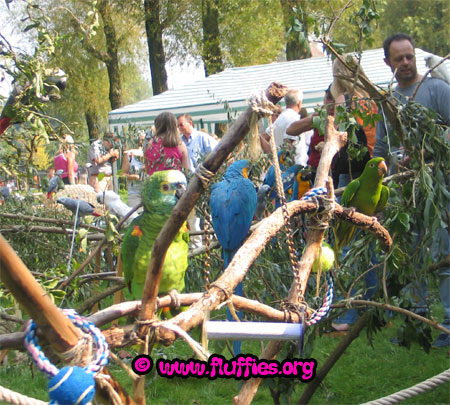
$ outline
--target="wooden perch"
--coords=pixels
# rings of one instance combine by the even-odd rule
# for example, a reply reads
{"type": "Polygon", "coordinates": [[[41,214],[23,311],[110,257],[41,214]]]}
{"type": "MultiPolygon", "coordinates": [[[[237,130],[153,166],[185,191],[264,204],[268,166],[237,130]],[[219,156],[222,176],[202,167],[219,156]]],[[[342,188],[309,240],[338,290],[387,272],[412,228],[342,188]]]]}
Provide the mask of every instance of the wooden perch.
{"type": "MultiPolygon", "coordinates": [[[[187,310],[177,316],[170,321],[185,330],[189,330],[200,323],[203,318],[205,309],[213,310],[230,295],[238,283],[243,280],[247,270],[265,246],[277,233],[285,225],[281,207],[271,215],[262,221],[245,243],[238,251],[229,265],[222,275],[211,287],[204,297],[194,304],[187,310]]],[[[332,127],[331,134],[332,141],[325,144],[322,165],[318,168],[326,174],[317,174],[316,185],[325,185],[325,181],[332,158],[339,149],[345,144],[346,134],[335,131],[332,116],[327,125],[332,127]]],[[[310,232],[316,239],[314,244],[310,244],[303,255],[302,260],[308,254],[308,261],[303,263],[303,268],[309,273],[323,235],[324,230],[310,232]],[[320,239],[313,235],[319,231],[320,239]]],[[[305,201],[295,201],[287,204],[288,215],[293,216],[302,212],[309,213],[315,212],[319,208],[315,202],[305,201]]],[[[162,326],[158,331],[158,336],[162,339],[164,344],[171,344],[176,337],[172,330],[166,329],[162,326]]],[[[292,294],[289,298],[295,301],[297,294],[292,294]]],[[[302,262],[299,268],[302,269],[302,262]]]]}
{"type": "Polygon", "coordinates": [[[356,226],[364,229],[372,233],[379,239],[382,244],[383,251],[388,251],[392,246],[392,239],[389,233],[378,221],[377,217],[370,217],[360,213],[350,208],[345,208],[336,203],[334,212],[336,216],[340,219],[350,222],[356,226]]]}
{"type": "MultiPolygon", "coordinates": [[[[15,298],[28,314],[35,322],[42,334],[56,353],[63,353],[72,349],[77,345],[81,335],[80,331],[53,303],[50,298],[35,279],[25,265],[0,233],[0,279],[13,294],[15,298]]],[[[111,375],[111,380],[115,388],[119,389],[118,394],[129,403],[134,403],[128,395],[116,382],[111,375]]],[[[102,394],[109,398],[109,394],[107,390],[100,390],[100,394],[102,394]]]]}
{"type": "MultiPolygon", "coordinates": [[[[162,270],[162,267],[166,253],[175,236],[194,207],[204,190],[204,186],[198,176],[194,176],[191,180],[186,191],[180,200],[174,208],[171,216],[159,234],[154,244],[150,262],[147,273],[142,300],[142,309],[139,317],[141,321],[153,319],[156,309],[156,302],[162,270]]],[[[218,145],[207,157],[202,166],[212,174],[216,173],[232,151],[237,147],[239,143],[245,136],[249,132],[251,120],[254,112],[249,106],[239,117],[222,139],[218,145]]],[[[274,104],[278,103],[287,92],[287,87],[277,83],[272,83],[266,91],[266,98],[274,104]]],[[[146,327],[142,326],[140,331],[141,335],[145,334],[146,327]]]]}

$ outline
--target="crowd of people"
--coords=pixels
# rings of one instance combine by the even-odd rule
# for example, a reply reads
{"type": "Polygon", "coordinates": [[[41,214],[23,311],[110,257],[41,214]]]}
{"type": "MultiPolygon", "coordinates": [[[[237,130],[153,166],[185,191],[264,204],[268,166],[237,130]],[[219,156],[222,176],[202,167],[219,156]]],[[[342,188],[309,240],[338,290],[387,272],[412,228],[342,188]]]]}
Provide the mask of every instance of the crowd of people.
{"type": "MultiPolygon", "coordinates": [[[[188,113],[176,117],[170,112],[162,112],[155,118],[153,135],[149,141],[142,132],[138,148],[123,150],[121,176],[127,179],[129,204],[133,207],[139,203],[140,185],[145,174],[150,175],[156,171],[174,169],[195,172],[204,157],[217,146],[218,141],[214,136],[196,129],[192,118],[188,113]]],[[[285,146],[291,150],[295,149],[295,163],[311,171],[313,184],[323,147],[324,135],[315,123],[320,115],[317,111],[309,114],[302,107],[303,95],[301,89],[290,89],[284,98],[286,107],[278,117],[274,117],[271,126],[260,132],[261,149],[268,154],[272,153],[269,138],[273,133],[277,150],[285,146]]],[[[414,92],[416,102],[436,111],[439,124],[450,126],[450,86],[442,80],[429,77],[425,79],[417,72],[413,40],[407,34],[395,34],[384,41],[385,62],[391,69],[397,81],[397,86],[392,93],[404,103],[414,92]]],[[[374,126],[359,118],[352,146],[359,151],[357,158],[351,158],[346,146],[334,157],[331,172],[335,187],[343,187],[361,174],[367,162],[373,157],[382,156],[390,164],[388,146],[390,127],[385,118],[374,126]]],[[[93,142],[89,149],[89,169],[88,182],[97,192],[112,189],[113,163],[120,158],[117,134],[108,132],[102,138],[93,142]]],[[[322,108],[326,111],[325,115],[336,115],[337,105],[349,110],[357,107],[367,114],[377,114],[376,104],[352,86],[337,86],[336,77],[325,92],[322,108]]],[[[73,139],[66,135],[54,160],[54,170],[64,169],[62,179],[65,184],[74,184],[77,180],[77,165],[73,139]]],[[[439,269],[441,301],[445,310],[443,326],[450,329],[450,267],[439,269]]],[[[432,252],[435,261],[449,254],[449,237],[448,228],[442,228],[436,236],[436,249],[432,252]]],[[[200,231],[200,218],[194,213],[188,218],[188,225],[191,231],[200,231]]],[[[442,334],[434,345],[449,346],[450,340],[448,335],[442,334]]],[[[200,246],[203,238],[192,236],[191,248],[200,246]]],[[[343,326],[336,326],[337,329],[344,330],[350,328],[350,322],[345,322],[343,326]]],[[[418,236],[422,232],[418,226],[418,236]]]]}

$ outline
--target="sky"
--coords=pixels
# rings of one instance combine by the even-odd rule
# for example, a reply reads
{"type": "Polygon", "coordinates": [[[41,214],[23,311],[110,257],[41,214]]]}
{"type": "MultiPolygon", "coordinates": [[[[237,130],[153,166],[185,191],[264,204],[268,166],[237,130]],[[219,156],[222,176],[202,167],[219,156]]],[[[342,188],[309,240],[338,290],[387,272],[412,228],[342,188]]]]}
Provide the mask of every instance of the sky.
{"type": "Polygon", "coordinates": [[[192,83],[205,77],[205,73],[203,64],[200,66],[194,63],[186,63],[182,65],[171,65],[167,62],[166,67],[168,78],[168,89],[176,89],[188,84],[192,83]]]}

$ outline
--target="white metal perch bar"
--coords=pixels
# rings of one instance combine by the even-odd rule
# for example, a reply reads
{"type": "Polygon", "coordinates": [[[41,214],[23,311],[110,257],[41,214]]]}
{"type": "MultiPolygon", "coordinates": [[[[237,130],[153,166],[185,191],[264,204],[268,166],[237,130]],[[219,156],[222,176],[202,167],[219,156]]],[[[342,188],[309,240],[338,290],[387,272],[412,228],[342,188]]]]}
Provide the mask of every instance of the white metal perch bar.
{"type": "Polygon", "coordinates": [[[207,338],[211,340],[298,340],[303,334],[303,325],[299,323],[298,324],[269,322],[237,322],[215,321],[207,321],[205,325],[205,330],[207,334],[207,338]]]}

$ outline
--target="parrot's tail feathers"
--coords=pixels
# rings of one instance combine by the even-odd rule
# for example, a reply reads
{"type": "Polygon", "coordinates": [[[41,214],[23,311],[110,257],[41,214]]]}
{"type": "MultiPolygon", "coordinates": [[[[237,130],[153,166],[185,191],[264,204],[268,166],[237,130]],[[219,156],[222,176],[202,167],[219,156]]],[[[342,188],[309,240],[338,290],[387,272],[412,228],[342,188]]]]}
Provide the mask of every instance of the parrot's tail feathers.
{"type": "Polygon", "coordinates": [[[243,286],[243,282],[240,282],[236,287],[235,292],[234,290],[235,295],[242,296],[244,295],[243,286]]]}
{"type": "Polygon", "coordinates": [[[233,258],[237,250],[232,251],[230,250],[225,250],[224,248],[223,252],[224,268],[225,269],[226,269],[233,258]]]}

